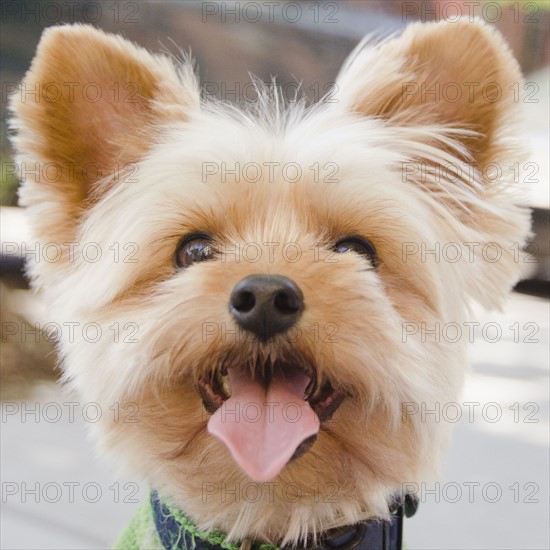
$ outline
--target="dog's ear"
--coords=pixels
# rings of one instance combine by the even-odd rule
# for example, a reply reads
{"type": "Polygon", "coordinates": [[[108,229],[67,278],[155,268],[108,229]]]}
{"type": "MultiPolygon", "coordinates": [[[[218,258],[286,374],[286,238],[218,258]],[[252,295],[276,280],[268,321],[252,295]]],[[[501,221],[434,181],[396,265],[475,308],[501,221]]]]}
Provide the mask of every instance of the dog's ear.
{"type": "Polygon", "coordinates": [[[168,57],[152,55],[120,37],[107,34],[90,26],[72,25],[50,28],[44,31],[36,55],[19,91],[12,99],[14,139],[18,163],[25,178],[20,195],[22,204],[32,206],[31,219],[35,234],[44,239],[61,243],[74,237],[76,222],[85,208],[96,201],[128,169],[145,155],[159,137],[167,124],[185,120],[190,110],[198,107],[200,99],[198,88],[191,64],[184,65],[178,72],[168,57]]]}
{"type": "Polygon", "coordinates": [[[499,33],[480,21],[459,20],[453,23],[410,24],[399,38],[386,41],[377,46],[365,45],[359,48],[350,56],[337,81],[337,100],[345,109],[372,117],[377,117],[394,126],[444,126],[469,130],[474,133],[463,133],[459,139],[475,163],[482,167],[499,156],[499,148],[504,146],[501,131],[510,121],[510,115],[516,113],[523,82],[519,67],[503,38],[499,33]]]}
{"type": "Polygon", "coordinates": [[[529,210],[521,206],[522,198],[515,180],[514,167],[521,168],[526,157],[520,130],[523,81],[519,67],[504,39],[498,32],[482,22],[461,20],[454,23],[418,23],[409,26],[400,37],[374,45],[367,43],[358,47],[344,67],[337,81],[335,108],[378,120],[372,131],[373,140],[401,156],[401,181],[412,184],[411,191],[430,205],[434,212],[433,220],[440,220],[437,232],[442,240],[469,244],[476,247],[475,258],[470,259],[467,247],[463,249],[466,290],[477,300],[491,307],[504,296],[520,274],[521,264],[515,256],[528,234],[530,222],[529,210]],[[501,256],[492,262],[483,252],[491,244],[501,256]]]}

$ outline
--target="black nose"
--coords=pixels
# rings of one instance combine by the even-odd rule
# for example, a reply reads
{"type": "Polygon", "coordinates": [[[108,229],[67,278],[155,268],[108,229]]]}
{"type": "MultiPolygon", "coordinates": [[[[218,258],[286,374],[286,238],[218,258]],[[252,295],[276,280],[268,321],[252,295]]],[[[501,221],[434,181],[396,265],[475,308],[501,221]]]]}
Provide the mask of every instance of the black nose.
{"type": "Polygon", "coordinates": [[[230,311],[239,325],[243,328],[254,333],[263,341],[267,340],[276,334],[287,331],[299,318],[304,308],[303,295],[299,287],[291,280],[283,276],[275,275],[258,275],[245,276],[234,288],[230,297],[230,311]]]}

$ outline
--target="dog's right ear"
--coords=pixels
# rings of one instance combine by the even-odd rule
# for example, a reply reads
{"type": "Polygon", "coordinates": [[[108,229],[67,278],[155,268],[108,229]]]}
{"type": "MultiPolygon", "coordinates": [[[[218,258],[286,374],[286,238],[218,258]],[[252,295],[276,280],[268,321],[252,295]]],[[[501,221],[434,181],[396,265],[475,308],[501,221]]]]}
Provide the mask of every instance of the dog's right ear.
{"type": "Polygon", "coordinates": [[[78,221],[84,210],[100,198],[126,167],[140,160],[156,142],[162,129],[171,124],[186,120],[191,110],[200,107],[200,93],[191,63],[184,64],[178,72],[168,57],[153,55],[118,36],[110,35],[87,25],[71,25],[48,28],[44,32],[32,64],[11,104],[14,115],[12,125],[16,132],[14,143],[17,153],[16,159],[25,178],[20,194],[22,204],[30,207],[33,234],[43,241],[61,244],[74,239],[78,221]]]}

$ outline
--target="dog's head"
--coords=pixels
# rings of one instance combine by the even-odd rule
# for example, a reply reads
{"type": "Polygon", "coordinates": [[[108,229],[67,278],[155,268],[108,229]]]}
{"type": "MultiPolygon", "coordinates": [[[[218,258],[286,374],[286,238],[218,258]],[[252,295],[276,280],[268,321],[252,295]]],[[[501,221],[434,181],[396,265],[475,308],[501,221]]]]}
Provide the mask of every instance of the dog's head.
{"type": "Polygon", "coordinates": [[[405,412],[457,399],[464,373],[463,340],[433,336],[446,323],[463,323],[470,300],[497,305],[519,274],[513,247],[527,232],[528,216],[517,204],[508,167],[520,159],[515,127],[520,71],[502,38],[483,23],[413,25],[399,38],[358,48],[341,71],[333,96],[315,106],[281,105],[276,92],[260,88],[258,101],[244,113],[217,102],[202,102],[191,63],[175,67],[169,59],[152,55],[122,39],[82,25],[47,29],[13,106],[18,162],[27,176],[21,194],[35,236],[50,256],[28,266],[36,287],[42,288],[55,320],[67,328],[59,344],[67,378],[85,400],[99,402],[105,413],[96,428],[100,441],[177,502],[200,526],[222,528],[234,536],[296,541],[332,525],[386,513],[388,499],[405,484],[431,476],[447,440],[447,426],[405,412]]]}

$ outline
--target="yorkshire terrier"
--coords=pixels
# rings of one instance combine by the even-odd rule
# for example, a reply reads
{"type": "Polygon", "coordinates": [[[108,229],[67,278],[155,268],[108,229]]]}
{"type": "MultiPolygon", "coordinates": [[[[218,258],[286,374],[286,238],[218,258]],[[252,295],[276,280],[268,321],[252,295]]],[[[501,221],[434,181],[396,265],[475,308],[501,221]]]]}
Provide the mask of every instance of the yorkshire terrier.
{"type": "Polygon", "coordinates": [[[35,93],[13,95],[14,142],[19,166],[39,166],[40,170],[27,170],[20,194],[35,240],[60,252],[56,260],[28,264],[33,287],[42,291],[53,319],[77,328],[60,336],[59,347],[65,379],[86,402],[96,402],[106,411],[116,405],[119,415],[104,414],[93,429],[102,450],[116,454],[127,469],[147,478],[153,492],[117,544],[118,548],[328,547],[360,526],[344,543],[367,548],[398,543],[392,524],[406,486],[433,478],[449,439],[449,424],[413,412],[458,400],[466,369],[466,330],[459,339],[440,338],[436,331],[450,323],[461,325],[469,319],[471,302],[498,307],[520,274],[514,244],[522,243],[529,230],[529,212],[521,204],[509,166],[525,158],[517,123],[521,119],[516,91],[522,87],[521,71],[501,35],[483,22],[412,24],[399,37],[362,43],[344,64],[330,98],[306,107],[302,101],[284,101],[275,86],[257,85],[258,99],[242,109],[202,95],[191,60],[152,54],[122,38],[82,24],[47,28],[21,88],[35,93]]]}

